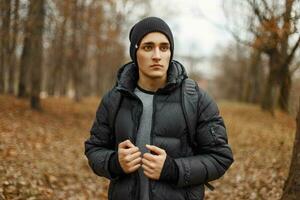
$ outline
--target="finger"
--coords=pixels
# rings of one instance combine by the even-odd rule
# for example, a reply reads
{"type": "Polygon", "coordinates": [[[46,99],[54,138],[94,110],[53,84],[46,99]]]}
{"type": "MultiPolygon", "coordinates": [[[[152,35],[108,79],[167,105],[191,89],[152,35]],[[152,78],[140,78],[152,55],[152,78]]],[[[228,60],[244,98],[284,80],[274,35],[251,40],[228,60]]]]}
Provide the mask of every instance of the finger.
{"type": "Polygon", "coordinates": [[[134,166],[129,168],[130,173],[131,172],[134,172],[135,171],[141,167],[141,164],[138,164],[134,166]]]}
{"type": "Polygon", "coordinates": [[[150,145],[146,144],[146,148],[158,155],[165,154],[165,150],[153,145],[150,145]]]}
{"type": "Polygon", "coordinates": [[[135,146],[127,149],[124,149],[124,153],[128,155],[135,154],[133,153],[139,152],[139,148],[135,146]]]}
{"type": "Polygon", "coordinates": [[[143,156],[144,159],[151,161],[156,161],[156,155],[155,155],[148,153],[144,153],[143,156]]]}
{"type": "Polygon", "coordinates": [[[127,144],[128,147],[131,148],[136,146],[128,139],[126,144],[127,144]]]}
{"type": "Polygon", "coordinates": [[[143,164],[141,165],[144,171],[145,173],[145,171],[150,174],[155,173],[153,172],[155,171],[148,166],[143,164]]]}
{"type": "Polygon", "coordinates": [[[128,140],[126,140],[124,141],[120,143],[119,143],[118,147],[121,148],[125,148],[127,144],[128,140]]]}
{"type": "Polygon", "coordinates": [[[144,165],[145,165],[150,168],[153,169],[155,169],[155,164],[152,162],[146,159],[142,159],[143,166],[144,165]]]}
{"type": "Polygon", "coordinates": [[[146,171],[144,171],[145,176],[149,178],[150,179],[154,179],[154,178],[153,174],[146,171]]]}
{"type": "Polygon", "coordinates": [[[120,143],[119,144],[119,148],[126,148],[124,149],[128,148],[135,147],[129,139],[128,139],[120,143]]]}
{"type": "Polygon", "coordinates": [[[124,159],[128,162],[129,162],[133,159],[129,157],[131,156],[131,155],[136,153],[139,152],[140,152],[138,147],[132,147],[134,148],[126,149],[119,149],[119,151],[123,159],[124,159]]]}
{"type": "Polygon", "coordinates": [[[141,159],[142,161],[141,157],[139,157],[135,159],[128,163],[128,166],[134,166],[138,164],[142,164],[142,163],[141,159]]]}
{"type": "Polygon", "coordinates": [[[137,158],[141,157],[141,152],[139,151],[136,152],[127,156],[126,159],[129,163],[130,162],[136,159],[137,158]]]}

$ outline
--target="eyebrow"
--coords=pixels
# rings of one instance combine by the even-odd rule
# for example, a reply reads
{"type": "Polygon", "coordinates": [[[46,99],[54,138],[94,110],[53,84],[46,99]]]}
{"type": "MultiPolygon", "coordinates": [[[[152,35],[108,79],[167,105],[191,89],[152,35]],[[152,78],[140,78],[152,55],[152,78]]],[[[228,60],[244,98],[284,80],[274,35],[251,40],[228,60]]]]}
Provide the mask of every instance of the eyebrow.
{"type": "MultiPolygon", "coordinates": [[[[156,43],[152,42],[145,42],[140,45],[153,45],[156,43]]],[[[159,43],[159,45],[171,45],[167,42],[161,42],[163,43],[159,43]]]]}

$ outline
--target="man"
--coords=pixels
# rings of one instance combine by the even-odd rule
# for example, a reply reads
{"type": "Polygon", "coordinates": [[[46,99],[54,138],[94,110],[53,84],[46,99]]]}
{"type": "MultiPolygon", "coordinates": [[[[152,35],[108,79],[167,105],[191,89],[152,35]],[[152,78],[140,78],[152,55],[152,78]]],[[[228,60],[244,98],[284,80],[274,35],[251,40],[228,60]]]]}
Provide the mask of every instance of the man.
{"type": "Polygon", "coordinates": [[[227,137],[224,124],[217,107],[213,100],[204,92],[195,85],[194,89],[197,93],[197,102],[190,106],[194,112],[186,112],[182,105],[184,81],[187,77],[184,67],[178,62],[173,60],[174,44],[172,32],[169,27],[162,19],[154,17],[148,17],[135,24],[130,32],[130,55],[133,61],[126,64],[119,70],[117,85],[104,96],[96,114],[96,118],[91,129],[91,136],[85,143],[85,153],[93,170],[97,175],[105,177],[111,180],[108,193],[108,198],[114,200],[182,200],[186,199],[197,200],[204,198],[204,183],[220,178],[233,162],[232,152],[227,142],[227,137]],[[191,137],[186,118],[190,118],[194,116],[191,121],[195,121],[194,133],[191,137]]]}

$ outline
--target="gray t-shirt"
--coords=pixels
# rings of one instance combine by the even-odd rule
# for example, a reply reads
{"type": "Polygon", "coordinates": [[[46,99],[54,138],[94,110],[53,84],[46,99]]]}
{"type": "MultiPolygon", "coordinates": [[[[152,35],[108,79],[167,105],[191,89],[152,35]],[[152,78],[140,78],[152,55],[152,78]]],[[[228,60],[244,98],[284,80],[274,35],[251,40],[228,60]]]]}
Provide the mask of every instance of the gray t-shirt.
{"type": "MultiPolygon", "coordinates": [[[[139,98],[142,101],[143,105],[143,112],[141,117],[136,139],[136,146],[138,146],[142,154],[149,152],[145,146],[146,144],[150,144],[150,138],[152,122],[153,106],[153,99],[154,93],[147,92],[141,89],[137,88],[133,91],[139,98]]],[[[141,167],[138,171],[140,179],[140,200],[149,200],[149,179],[144,175],[143,170],[141,167]]]]}

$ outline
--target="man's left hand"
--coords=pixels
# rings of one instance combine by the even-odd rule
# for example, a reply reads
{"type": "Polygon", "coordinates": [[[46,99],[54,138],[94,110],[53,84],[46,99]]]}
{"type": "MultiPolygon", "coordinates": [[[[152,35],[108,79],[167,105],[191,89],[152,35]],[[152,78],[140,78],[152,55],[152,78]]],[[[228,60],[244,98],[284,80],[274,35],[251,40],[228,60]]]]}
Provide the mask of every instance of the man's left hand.
{"type": "Polygon", "coordinates": [[[159,180],[167,155],[165,151],[165,150],[153,145],[146,145],[146,148],[152,152],[154,153],[146,153],[143,155],[142,162],[142,167],[144,171],[144,174],[149,178],[155,180],[159,180]]]}

